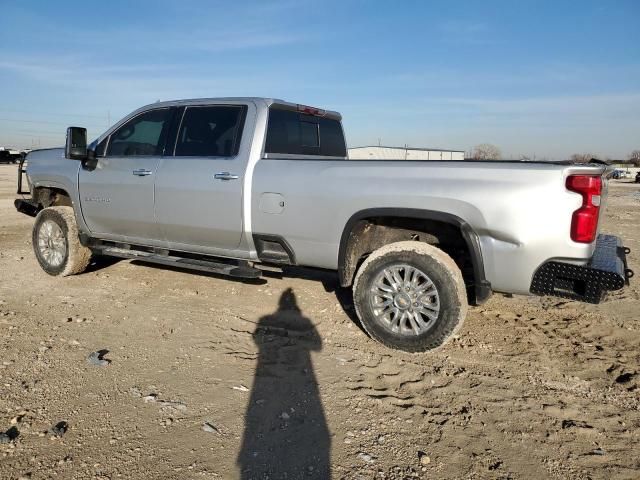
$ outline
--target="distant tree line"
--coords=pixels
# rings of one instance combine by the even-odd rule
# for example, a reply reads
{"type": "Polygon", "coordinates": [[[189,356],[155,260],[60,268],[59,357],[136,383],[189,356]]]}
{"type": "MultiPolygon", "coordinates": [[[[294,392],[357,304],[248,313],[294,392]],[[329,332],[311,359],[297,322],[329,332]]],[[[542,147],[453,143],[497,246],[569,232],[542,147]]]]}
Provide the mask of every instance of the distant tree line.
{"type": "Polygon", "coordinates": [[[617,160],[619,159],[604,158],[596,154],[586,153],[577,153],[570,156],[570,160],[577,163],[584,163],[588,162],[593,158],[615,163],[618,164],[625,164],[636,167],[640,167],[640,150],[634,150],[629,154],[627,159],[617,160]]]}
{"type": "Polygon", "coordinates": [[[640,150],[634,150],[629,156],[626,162],[624,163],[629,163],[634,165],[636,167],[640,167],[640,150]]]}
{"type": "Polygon", "coordinates": [[[500,160],[502,156],[500,150],[497,146],[490,144],[486,143],[477,145],[473,148],[472,155],[473,160],[500,160]]]}
{"type": "MultiPolygon", "coordinates": [[[[619,164],[627,164],[630,166],[640,167],[640,149],[638,149],[633,151],[629,154],[627,159],[621,160],[613,159],[588,152],[584,153],[574,153],[569,158],[572,162],[579,163],[587,163],[592,159],[597,159],[609,162],[613,162],[619,164]]],[[[485,160],[498,160],[502,159],[501,151],[497,146],[486,143],[485,143],[474,146],[471,152],[471,159],[480,161],[485,160]]],[[[531,158],[522,154],[519,159],[524,160],[531,160],[531,158]]]]}

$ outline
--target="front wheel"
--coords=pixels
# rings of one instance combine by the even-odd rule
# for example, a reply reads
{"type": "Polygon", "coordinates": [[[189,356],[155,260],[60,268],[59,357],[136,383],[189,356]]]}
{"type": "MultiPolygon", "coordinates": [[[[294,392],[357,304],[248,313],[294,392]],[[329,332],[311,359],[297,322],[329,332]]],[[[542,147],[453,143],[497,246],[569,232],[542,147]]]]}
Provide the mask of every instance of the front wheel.
{"type": "Polygon", "coordinates": [[[40,265],[45,272],[53,276],[68,276],[83,272],[89,264],[91,257],[91,250],[80,243],[78,231],[73,208],[68,206],[47,207],[39,212],[35,221],[32,233],[32,242],[35,255],[40,265]]]}
{"type": "Polygon", "coordinates": [[[428,244],[415,241],[405,241],[387,245],[373,252],[363,263],[357,272],[353,287],[355,308],[364,328],[370,336],[388,347],[411,352],[434,350],[444,345],[462,326],[467,310],[466,288],[459,268],[445,252],[428,244]]]}

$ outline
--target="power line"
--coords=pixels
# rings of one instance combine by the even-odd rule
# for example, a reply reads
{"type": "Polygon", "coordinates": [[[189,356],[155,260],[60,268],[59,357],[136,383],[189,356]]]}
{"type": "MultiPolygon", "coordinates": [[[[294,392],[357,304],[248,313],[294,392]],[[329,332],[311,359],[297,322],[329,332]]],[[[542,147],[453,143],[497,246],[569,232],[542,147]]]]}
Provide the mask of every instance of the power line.
{"type": "Polygon", "coordinates": [[[104,120],[107,115],[98,115],[76,114],[69,113],[47,112],[41,112],[25,111],[10,109],[6,109],[2,108],[0,112],[4,113],[5,112],[16,113],[39,116],[44,115],[60,116],[71,117],[75,117],[94,118],[104,120]]]}
{"type": "MultiPolygon", "coordinates": [[[[14,136],[34,137],[38,137],[42,136],[45,137],[60,138],[64,138],[64,134],[50,133],[21,133],[17,132],[19,133],[12,133],[9,135],[14,136]]],[[[5,137],[8,138],[10,137],[5,137]]]]}
{"type": "Polygon", "coordinates": [[[63,130],[57,131],[48,130],[32,129],[17,129],[19,130],[6,131],[2,132],[8,135],[13,134],[14,132],[18,133],[22,133],[38,135],[42,134],[59,135],[64,135],[67,133],[63,130]]]}
{"type": "MultiPolygon", "coordinates": [[[[54,130],[33,129],[27,128],[19,128],[21,129],[11,130],[5,129],[1,131],[5,136],[9,136],[18,133],[38,135],[47,135],[66,136],[66,129],[54,130]]],[[[93,134],[95,129],[88,129],[89,133],[93,134]]]]}
{"type": "MultiPolygon", "coordinates": [[[[53,122],[49,121],[29,120],[16,119],[4,118],[0,118],[0,121],[4,121],[22,123],[44,124],[55,125],[68,125],[68,122],[53,122]]],[[[108,128],[104,125],[98,126],[94,124],[85,124],[86,126],[90,126],[96,128],[108,128]]]]}

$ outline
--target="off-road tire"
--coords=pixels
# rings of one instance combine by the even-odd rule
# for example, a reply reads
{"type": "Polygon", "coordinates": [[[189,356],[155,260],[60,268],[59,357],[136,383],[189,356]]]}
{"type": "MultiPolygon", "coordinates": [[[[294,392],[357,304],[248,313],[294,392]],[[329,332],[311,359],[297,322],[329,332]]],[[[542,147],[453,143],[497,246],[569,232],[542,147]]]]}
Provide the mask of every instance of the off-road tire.
{"type": "Polygon", "coordinates": [[[460,270],[452,258],[440,249],[425,243],[414,241],[404,241],[387,245],[373,252],[363,263],[358,270],[353,284],[353,294],[356,311],[364,329],[371,337],[388,347],[411,352],[432,351],[441,347],[462,327],[467,311],[467,298],[465,284],[460,270]],[[375,280],[382,271],[395,265],[408,265],[421,271],[429,277],[435,286],[439,295],[440,309],[433,325],[425,332],[412,336],[395,333],[381,324],[374,314],[370,299],[370,293],[375,280]]]}
{"type": "Polygon", "coordinates": [[[92,253],[90,249],[82,245],[80,242],[78,229],[73,208],[68,206],[57,206],[43,209],[38,214],[35,221],[32,232],[32,243],[35,255],[42,269],[51,276],[68,276],[80,273],[86,269],[90,262],[92,253]],[[63,234],[66,251],[60,264],[58,265],[51,265],[43,256],[38,246],[38,240],[40,233],[42,224],[47,221],[51,221],[59,227],[63,234]]]}

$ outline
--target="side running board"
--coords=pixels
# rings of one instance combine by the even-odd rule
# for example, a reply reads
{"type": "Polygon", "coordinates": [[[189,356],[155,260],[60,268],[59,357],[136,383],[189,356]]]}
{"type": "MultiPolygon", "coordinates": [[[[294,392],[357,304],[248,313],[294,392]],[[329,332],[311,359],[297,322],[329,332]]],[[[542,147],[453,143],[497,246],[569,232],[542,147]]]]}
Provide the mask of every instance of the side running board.
{"type": "Polygon", "coordinates": [[[92,248],[95,253],[110,256],[129,259],[135,259],[147,262],[176,267],[196,270],[239,278],[252,279],[258,279],[261,275],[261,270],[237,263],[225,263],[222,261],[217,261],[199,258],[187,258],[171,255],[165,255],[151,252],[108,246],[97,246],[92,248]]]}

